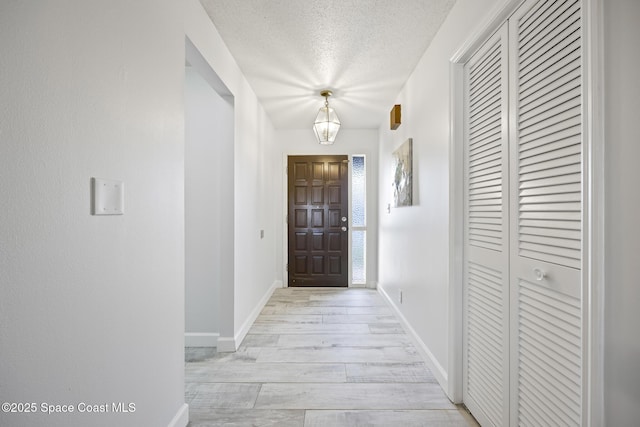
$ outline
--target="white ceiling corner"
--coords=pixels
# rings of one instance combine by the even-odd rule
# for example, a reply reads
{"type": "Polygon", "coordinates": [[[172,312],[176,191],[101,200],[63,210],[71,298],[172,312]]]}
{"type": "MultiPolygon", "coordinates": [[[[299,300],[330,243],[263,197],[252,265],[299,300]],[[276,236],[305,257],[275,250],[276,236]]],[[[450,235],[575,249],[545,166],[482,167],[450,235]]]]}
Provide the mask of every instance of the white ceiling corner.
{"type": "Polygon", "coordinates": [[[277,129],[292,129],[311,128],[314,119],[324,100],[319,94],[321,89],[330,88],[334,94],[328,101],[338,114],[344,128],[359,129],[378,128],[388,115],[395,99],[452,7],[456,0],[397,0],[393,2],[372,0],[200,0],[256,94],[277,129]]]}

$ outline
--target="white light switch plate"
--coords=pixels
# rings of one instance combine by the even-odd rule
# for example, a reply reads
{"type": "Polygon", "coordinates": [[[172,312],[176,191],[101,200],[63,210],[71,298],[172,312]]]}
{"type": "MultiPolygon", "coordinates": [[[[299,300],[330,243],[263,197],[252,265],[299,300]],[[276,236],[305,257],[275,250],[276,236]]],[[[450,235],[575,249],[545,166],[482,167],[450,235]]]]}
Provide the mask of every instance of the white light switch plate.
{"type": "Polygon", "coordinates": [[[93,215],[120,215],[124,214],[124,185],[123,181],[93,178],[93,215]]]}

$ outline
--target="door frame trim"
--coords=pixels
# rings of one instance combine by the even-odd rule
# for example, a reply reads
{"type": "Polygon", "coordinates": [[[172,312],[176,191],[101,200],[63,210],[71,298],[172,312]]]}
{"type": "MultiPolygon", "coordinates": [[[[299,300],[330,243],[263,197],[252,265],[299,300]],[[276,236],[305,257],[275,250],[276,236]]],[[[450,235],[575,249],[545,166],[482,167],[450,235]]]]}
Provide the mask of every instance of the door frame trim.
{"type": "MultiPolygon", "coordinates": [[[[604,61],[603,0],[582,0],[584,76],[584,112],[583,207],[583,309],[586,315],[583,320],[584,354],[587,359],[583,364],[584,389],[583,398],[583,412],[586,426],[604,425],[604,279],[605,275],[604,248],[605,235],[604,218],[604,61]]],[[[449,209],[450,266],[449,271],[449,371],[445,392],[454,403],[463,403],[463,314],[464,217],[463,183],[464,173],[463,150],[464,129],[463,98],[464,94],[463,67],[475,52],[506,20],[521,4],[523,0],[503,0],[489,14],[487,18],[450,58],[450,102],[449,209]]]]}

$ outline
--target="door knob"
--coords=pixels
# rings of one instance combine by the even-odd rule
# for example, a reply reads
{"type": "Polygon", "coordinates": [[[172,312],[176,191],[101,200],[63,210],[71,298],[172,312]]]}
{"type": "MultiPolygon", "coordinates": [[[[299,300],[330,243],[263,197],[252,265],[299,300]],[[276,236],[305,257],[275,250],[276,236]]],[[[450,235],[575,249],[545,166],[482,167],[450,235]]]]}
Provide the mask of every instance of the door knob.
{"type": "Polygon", "coordinates": [[[347,227],[346,226],[342,226],[341,229],[343,231],[347,231],[347,227]]]}
{"type": "Polygon", "coordinates": [[[537,281],[541,281],[545,279],[546,277],[546,272],[545,272],[538,268],[537,268],[533,271],[537,281]]]}
{"type": "Polygon", "coordinates": [[[345,216],[344,215],[341,219],[342,222],[346,222],[347,221],[347,217],[345,216]]]}

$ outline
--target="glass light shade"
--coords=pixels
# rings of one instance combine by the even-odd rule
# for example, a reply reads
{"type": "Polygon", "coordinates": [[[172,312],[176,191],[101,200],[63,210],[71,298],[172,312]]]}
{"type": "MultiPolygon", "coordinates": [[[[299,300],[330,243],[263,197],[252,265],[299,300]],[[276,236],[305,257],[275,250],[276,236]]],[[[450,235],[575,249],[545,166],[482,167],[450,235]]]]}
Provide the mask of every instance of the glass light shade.
{"type": "Polygon", "coordinates": [[[325,145],[334,143],[337,134],[340,127],[340,122],[333,108],[327,106],[320,108],[313,127],[315,133],[319,143],[325,145]]]}

